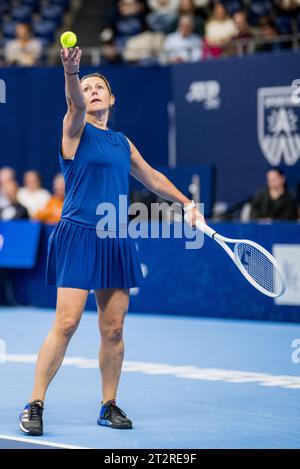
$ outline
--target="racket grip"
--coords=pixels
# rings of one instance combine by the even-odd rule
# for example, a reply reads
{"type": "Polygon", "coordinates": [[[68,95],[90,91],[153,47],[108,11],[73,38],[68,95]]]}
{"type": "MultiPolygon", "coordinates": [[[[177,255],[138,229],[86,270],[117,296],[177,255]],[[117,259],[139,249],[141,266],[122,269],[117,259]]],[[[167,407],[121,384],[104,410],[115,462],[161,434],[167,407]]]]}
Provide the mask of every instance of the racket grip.
{"type": "Polygon", "coordinates": [[[211,238],[213,238],[213,237],[217,232],[206,224],[201,222],[198,219],[196,222],[196,227],[207,235],[211,238]]]}

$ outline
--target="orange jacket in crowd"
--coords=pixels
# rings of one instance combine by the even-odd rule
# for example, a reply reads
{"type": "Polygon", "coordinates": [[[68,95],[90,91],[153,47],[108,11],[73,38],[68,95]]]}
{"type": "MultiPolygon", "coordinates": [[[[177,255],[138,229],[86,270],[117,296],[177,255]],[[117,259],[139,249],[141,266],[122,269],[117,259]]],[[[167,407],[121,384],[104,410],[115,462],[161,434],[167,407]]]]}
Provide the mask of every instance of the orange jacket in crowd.
{"type": "Polygon", "coordinates": [[[59,222],[60,221],[63,205],[63,200],[54,196],[52,196],[47,203],[44,208],[35,213],[34,218],[33,216],[34,219],[45,223],[54,224],[59,222]]]}

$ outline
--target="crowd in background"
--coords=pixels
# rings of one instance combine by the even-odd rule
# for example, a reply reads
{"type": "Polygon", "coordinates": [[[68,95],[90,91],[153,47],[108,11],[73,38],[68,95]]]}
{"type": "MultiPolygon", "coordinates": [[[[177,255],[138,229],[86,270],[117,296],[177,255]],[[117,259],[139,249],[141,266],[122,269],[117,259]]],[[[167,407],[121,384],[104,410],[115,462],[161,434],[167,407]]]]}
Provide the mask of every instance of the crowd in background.
{"type": "MultiPolygon", "coordinates": [[[[198,61],[204,59],[239,54],[247,51],[276,51],[293,46],[291,41],[281,42],[279,37],[300,33],[300,0],[167,0],[117,0],[107,10],[105,27],[100,31],[100,46],[102,63],[112,64],[121,62],[146,64],[157,63],[163,64],[198,61]]],[[[2,66],[34,66],[42,63],[45,52],[44,44],[46,40],[35,36],[31,24],[24,21],[15,26],[15,37],[5,40],[2,66]]],[[[93,47],[99,47],[99,43],[89,45],[93,47]]]]}
{"type": "MultiPolygon", "coordinates": [[[[62,174],[57,174],[53,180],[53,195],[42,186],[42,180],[40,175],[37,171],[33,170],[26,171],[23,176],[23,186],[19,187],[14,169],[9,167],[4,167],[0,169],[0,220],[4,221],[26,219],[36,220],[46,223],[55,224],[60,220],[61,216],[65,193],[65,182],[62,174]]],[[[298,205],[296,199],[288,189],[284,173],[278,168],[271,168],[266,175],[266,186],[258,191],[249,202],[245,204],[239,217],[240,221],[261,221],[284,220],[295,221],[300,219],[300,215],[298,205]]],[[[226,213],[220,214],[215,213],[213,217],[217,220],[227,219],[226,213]]]]}
{"type": "Polygon", "coordinates": [[[60,220],[63,206],[65,191],[65,185],[63,175],[57,174],[53,180],[53,195],[42,186],[42,179],[39,173],[33,169],[26,172],[23,177],[23,186],[19,187],[14,169],[9,167],[4,167],[0,169],[0,220],[4,221],[26,219],[36,220],[46,223],[56,223],[60,220]]]}
{"type": "Polygon", "coordinates": [[[213,1],[208,0],[119,0],[107,14],[107,24],[100,34],[102,45],[102,54],[106,63],[129,62],[145,62],[158,57],[159,63],[173,63],[195,61],[240,53],[252,39],[262,39],[254,49],[261,51],[273,51],[292,46],[288,43],[282,43],[275,40],[281,36],[292,34],[299,31],[300,25],[300,0],[256,0],[252,1],[242,0],[213,1]]]}

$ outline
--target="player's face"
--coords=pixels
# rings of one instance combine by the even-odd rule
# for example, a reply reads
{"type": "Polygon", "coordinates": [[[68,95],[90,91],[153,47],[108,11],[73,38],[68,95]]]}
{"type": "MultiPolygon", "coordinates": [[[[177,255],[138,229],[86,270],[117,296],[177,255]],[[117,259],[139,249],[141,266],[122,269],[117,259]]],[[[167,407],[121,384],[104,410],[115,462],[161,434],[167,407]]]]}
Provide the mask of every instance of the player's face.
{"type": "Polygon", "coordinates": [[[40,188],[40,182],[38,177],[34,172],[30,172],[30,171],[26,173],[25,172],[24,181],[24,186],[30,190],[34,191],[40,188]]]}
{"type": "Polygon", "coordinates": [[[85,79],[82,83],[82,87],[85,99],[87,106],[87,112],[93,113],[98,111],[102,111],[108,109],[112,104],[112,97],[104,80],[99,77],[92,77],[85,79]]]}
{"type": "Polygon", "coordinates": [[[285,178],[276,171],[269,171],[267,174],[267,184],[270,190],[278,190],[284,188],[285,178]]]}

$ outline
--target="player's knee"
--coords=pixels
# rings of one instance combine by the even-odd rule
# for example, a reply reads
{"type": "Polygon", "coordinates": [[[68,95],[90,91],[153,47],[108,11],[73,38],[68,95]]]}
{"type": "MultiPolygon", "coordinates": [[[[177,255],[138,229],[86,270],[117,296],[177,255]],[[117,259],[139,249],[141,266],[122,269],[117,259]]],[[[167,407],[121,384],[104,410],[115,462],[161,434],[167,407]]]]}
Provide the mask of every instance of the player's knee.
{"type": "Polygon", "coordinates": [[[75,332],[78,326],[78,320],[72,317],[66,317],[58,321],[56,321],[55,328],[58,333],[63,336],[68,338],[72,336],[75,332]]]}
{"type": "Polygon", "coordinates": [[[123,323],[116,323],[111,325],[105,326],[101,328],[101,335],[103,339],[106,339],[110,341],[117,342],[121,341],[123,337],[123,323]]]}

